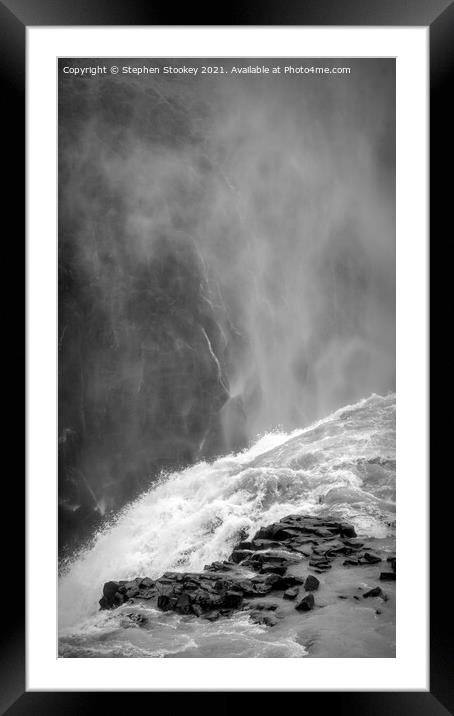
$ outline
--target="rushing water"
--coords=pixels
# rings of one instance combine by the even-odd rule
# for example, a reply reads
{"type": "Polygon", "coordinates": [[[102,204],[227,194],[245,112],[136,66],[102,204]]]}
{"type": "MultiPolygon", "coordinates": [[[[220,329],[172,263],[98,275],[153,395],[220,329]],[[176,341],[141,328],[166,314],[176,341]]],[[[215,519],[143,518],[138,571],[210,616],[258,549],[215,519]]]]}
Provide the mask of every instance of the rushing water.
{"type": "MultiPolygon", "coordinates": [[[[250,623],[245,613],[213,623],[147,608],[148,628],[132,625],[124,608],[111,612],[99,612],[98,604],[104,581],[147,576],[155,578],[167,570],[199,570],[212,561],[226,558],[241,535],[252,535],[260,525],[268,524],[290,513],[309,513],[343,518],[354,524],[358,535],[393,543],[393,528],[395,516],[395,397],[392,393],[384,397],[375,395],[339,410],[309,427],[288,434],[277,431],[266,434],[248,449],[240,453],[223,457],[212,463],[203,462],[180,472],[168,475],[139,499],[124,509],[114,522],[99,533],[90,546],[63,568],[59,586],[60,655],[67,657],[223,657],[298,657],[307,655],[307,644],[299,631],[298,622],[288,620],[285,627],[269,629],[250,623]]],[[[336,614],[336,624],[341,624],[351,618],[346,611],[336,614]]],[[[361,616],[354,617],[360,630],[361,616]]],[[[331,622],[327,616],[324,628],[331,622]]]]}

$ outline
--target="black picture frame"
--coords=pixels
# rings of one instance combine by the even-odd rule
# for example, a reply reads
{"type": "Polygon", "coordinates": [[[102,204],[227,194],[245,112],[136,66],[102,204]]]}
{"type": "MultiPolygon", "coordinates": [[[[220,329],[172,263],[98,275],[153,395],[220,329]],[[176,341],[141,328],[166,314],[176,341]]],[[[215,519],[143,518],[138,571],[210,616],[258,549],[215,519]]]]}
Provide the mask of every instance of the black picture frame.
{"type": "MultiPolygon", "coordinates": [[[[4,149],[11,154],[3,171],[8,183],[3,218],[12,218],[6,257],[15,251],[11,265],[25,265],[25,195],[25,144],[26,28],[30,26],[89,25],[320,25],[430,26],[430,127],[431,245],[444,246],[450,234],[451,190],[443,169],[449,162],[451,120],[447,108],[454,58],[454,3],[443,0],[307,0],[274,3],[232,2],[222,8],[209,8],[191,3],[177,10],[174,4],[138,0],[16,0],[0,1],[0,71],[3,105],[2,114],[4,149]]],[[[12,411],[8,415],[9,425],[18,443],[14,452],[14,474],[4,482],[4,503],[13,519],[13,530],[4,533],[1,568],[4,577],[0,669],[0,712],[10,715],[64,713],[69,716],[100,708],[97,693],[25,692],[25,483],[18,468],[17,454],[22,454],[22,436],[19,420],[12,420],[12,411]]],[[[448,532],[450,506],[437,479],[431,486],[431,541],[430,692],[373,692],[304,693],[304,710],[316,698],[318,707],[334,709],[336,713],[381,714],[447,714],[454,709],[452,647],[446,627],[451,621],[449,599],[439,604],[440,586],[435,575],[442,574],[440,545],[449,545],[448,532]]],[[[24,369],[26,353],[22,327],[17,319],[8,323],[8,368],[24,369]]],[[[448,305],[447,285],[441,268],[437,275],[438,302],[431,301],[431,317],[437,305],[448,305]]],[[[15,284],[14,306],[25,316],[25,296],[15,284]]],[[[115,692],[113,708],[125,708],[130,695],[115,692]]],[[[432,456],[443,451],[443,433],[439,430],[432,445],[432,456]]],[[[18,376],[14,392],[14,406],[21,407],[21,394],[22,376],[18,376]]],[[[419,588],[425,588],[415,574],[415,600],[419,588]]],[[[432,251],[430,257],[432,269],[434,255],[432,251]]],[[[110,693],[103,693],[103,701],[110,693]]]]}

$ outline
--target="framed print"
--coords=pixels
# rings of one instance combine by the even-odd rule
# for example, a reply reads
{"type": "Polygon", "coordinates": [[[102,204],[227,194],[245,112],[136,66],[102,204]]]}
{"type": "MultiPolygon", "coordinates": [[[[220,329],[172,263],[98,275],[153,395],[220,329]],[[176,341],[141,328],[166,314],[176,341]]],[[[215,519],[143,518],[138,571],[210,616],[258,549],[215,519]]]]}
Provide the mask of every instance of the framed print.
{"type": "MultiPolygon", "coordinates": [[[[240,13],[199,24],[197,11],[169,25],[165,12],[150,17],[141,5],[52,8],[10,3],[4,9],[5,83],[20,117],[26,97],[27,424],[26,625],[16,610],[5,645],[4,708],[10,714],[88,708],[92,692],[306,691],[311,698],[336,699],[352,711],[444,713],[450,708],[448,644],[438,615],[429,617],[429,396],[428,359],[429,105],[431,101],[431,163],[443,154],[436,122],[443,126],[444,79],[450,59],[448,3],[422,9],[329,6],[304,11],[240,13]]],[[[431,212],[431,222],[440,221],[446,208],[442,186],[431,212]]],[[[21,176],[16,159],[11,177],[13,199],[19,201],[21,176]]],[[[8,118],[8,133],[18,145],[23,124],[8,118]]],[[[444,521],[437,519],[431,542],[443,540],[444,521]]]]}

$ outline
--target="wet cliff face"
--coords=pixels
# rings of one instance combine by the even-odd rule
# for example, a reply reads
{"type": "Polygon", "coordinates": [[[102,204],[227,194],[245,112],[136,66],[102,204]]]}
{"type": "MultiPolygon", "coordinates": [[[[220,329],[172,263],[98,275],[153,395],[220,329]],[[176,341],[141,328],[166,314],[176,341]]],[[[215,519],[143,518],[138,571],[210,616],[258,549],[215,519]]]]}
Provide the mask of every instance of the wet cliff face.
{"type": "MultiPolygon", "coordinates": [[[[60,412],[59,417],[60,493],[63,533],[72,522],[79,526],[120,506],[146,486],[162,470],[190,464],[205,453],[204,442],[228,396],[223,370],[218,357],[223,355],[219,334],[204,292],[203,276],[186,243],[181,245],[176,238],[162,237],[159,257],[144,265],[136,266],[115,288],[124,295],[122,310],[113,320],[100,299],[96,285],[92,285],[82,271],[65,271],[62,263],[59,358],[60,412]]],[[[211,440],[211,451],[223,450],[218,440],[211,440]]]]}
{"type": "MultiPolygon", "coordinates": [[[[189,211],[184,222],[177,216],[136,232],[131,226],[138,215],[152,223],[153,201],[136,214],[125,196],[123,181],[115,187],[115,176],[103,164],[104,159],[127,163],[138,142],[159,160],[167,152],[198,143],[192,126],[177,104],[160,108],[159,96],[152,92],[138,114],[126,85],[111,86],[105,94],[94,85],[63,83],[60,89],[59,336],[59,531],[61,548],[87,535],[95,524],[138,494],[164,470],[174,469],[221,452],[226,448],[219,413],[229,397],[226,371],[228,336],[218,325],[212,303],[213,286],[196,244],[195,227],[189,211]]],[[[208,187],[201,186],[188,197],[184,181],[179,189],[181,204],[197,206],[208,187]]],[[[244,446],[246,434],[237,435],[237,446],[244,446]]],[[[200,174],[209,182],[210,167],[200,174]]]]}

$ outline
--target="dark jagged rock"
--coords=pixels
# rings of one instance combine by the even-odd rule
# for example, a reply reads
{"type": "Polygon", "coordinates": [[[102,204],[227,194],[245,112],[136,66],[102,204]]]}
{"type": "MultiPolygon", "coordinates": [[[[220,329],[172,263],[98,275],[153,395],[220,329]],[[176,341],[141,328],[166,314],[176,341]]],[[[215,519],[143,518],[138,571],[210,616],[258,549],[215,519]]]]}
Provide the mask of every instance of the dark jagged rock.
{"type": "Polygon", "coordinates": [[[192,611],[192,601],[188,593],[182,593],[178,599],[175,606],[175,611],[184,614],[190,614],[192,611]]]}
{"type": "Polygon", "coordinates": [[[381,595],[382,594],[382,590],[381,588],[377,586],[378,587],[373,588],[365,593],[363,594],[363,598],[377,597],[381,595]]]}
{"type": "Polygon", "coordinates": [[[342,537],[353,538],[357,536],[355,530],[353,526],[345,523],[344,523],[339,526],[339,532],[342,537]]]}
{"type": "Polygon", "coordinates": [[[353,559],[350,558],[345,560],[344,559],[343,566],[358,566],[359,562],[357,559],[353,559]]]}
{"type": "Polygon", "coordinates": [[[253,611],[250,616],[251,621],[258,624],[263,624],[270,627],[275,626],[278,622],[277,617],[273,614],[268,614],[261,611],[253,611]]]}
{"type": "Polygon", "coordinates": [[[285,599],[292,600],[296,598],[299,593],[299,589],[296,585],[295,587],[291,587],[285,590],[283,597],[285,599]]]}
{"type": "MultiPolygon", "coordinates": [[[[275,614],[278,604],[268,598],[274,593],[278,599],[297,600],[295,608],[301,611],[310,611],[315,605],[313,592],[320,588],[320,581],[312,573],[304,577],[290,572],[303,563],[319,574],[331,569],[333,562],[339,563],[342,556],[355,554],[343,561],[344,565],[357,566],[361,564],[371,566],[381,561],[381,557],[372,552],[363,550],[364,544],[351,538],[355,531],[351,525],[304,515],[290,515],[278,522],[260,528],[251,540],[243,532],[228,559],[207,564],[201,572],[184,572],[168,571],[155,580],[143,576],[132,580],[105,582],[100,609],[113,609],[125,604],[139,603],[143,600],[151,600],[161,611],[173,611],[188,618],[197,617],[212,621],[230,616],[239,610],[247,610],[254,622],[268,626],[276,625],[278,618],[275,614]],[[298,601],[297,597],[303,587],[308,593],[298,601]]],[[[377,586],[362,596],[367,597],[378,596],[387,599],[377,586]]]]}
{"type": "Polygon", "coordinates": [[[305,581],[304,585],[304,589],[307,591],[316,591],[319,587],[320,583],[318,579],[315,577],[311,575],[309,575],[305,581]]]}
{"type": "Polygon", "coordinates": [[[204,566],[204,570],[219,571],[229,571],[233,564],[233,562],[227,561],[219,562],[221,561],[216,561],[212,563],[212,564],[204,566]]]}
{"type": "Polygon", "coordinates": [[[254,550],[254,542],[245,540],[239,542],[236,548],[236,550],[254,550]]]}
{"type": "Polygon", "coordinates": [[[134,624],[136,624],[140,626],[147,624],[148,620],[146,616],[142,614],[138,613],[129,613],[125,616],[134,624]]]}
{"type": "Polygon", "coordinates": [[[282,565],[279,565],[271,563],[263,563],[259,572],[264,573],[270,573],[282,576],[286,573],[286,566],[282,565]]]}
{"type": "Polygon", "coordinates": [[[351,539],[345,539],[344,541],[347,546],[352,548],[355,549],[361,549],[364,545],[364,543],[357,540],[351,539]]]}
{"type": "Polygon", "coordinates": [[[275,611],[279,608],[279,604],[275,602],[263,601],[254,601],[251,606],[256,610],[265,611],[275,611]]]}
{"type": "Polygon", "coordinates": [[[253,550],[249,549],[235,549],[232,553],[231,557],[231,561],[235,563],[239,563],[251,556],[254,552],[253,550]]]}
{"type": "Polygon", "coordinates": [[[106,583],[105,582],[103,589],[103,596],[109,601],[113,600],[114,597],[120,586],[118,582],[110,581],[106,583]]]}
{"type": "Polygon", "coordinates": [[[154,581],[149,578],[146,577],[142,579],[139,585],[140,588],[143,589],[149,589],[153,587],[154,585],[154,581]]]}
{"type": "Polygon", "coordinates": [[[314,597],[312,593],[308,593],[294,608],[300,611],[308,611],[312,610],[315,604],[315,602],[314,597]]]}
{"type": "Polygon", "coordinates": [[[395,581],[396,579],[396,573],[394,572],[381,572],[380,575],[380,580],[383,581],[395,581]]]}
{"type": "Polygon", "coordinates": [[[367,552],[364,553],[364,558],[368,563],[373,564],[378,563],[382,561],[380,557],[377,555],[367,552]]]}
{"type": "Polygon", "coordinates": [[[218,611],[211,611],[203,615],[203,618],[209,621],[216,621],[220,616],[220,612],[218,611]]]}
{"type": "Polygon", "coordinates": [[[281,590],[285,590],[289,588],[302,585],[304,583],[304,579],[293,575],[286,574],[286,575],[277,578],[273,585],[275,589],[281,590]]]}

